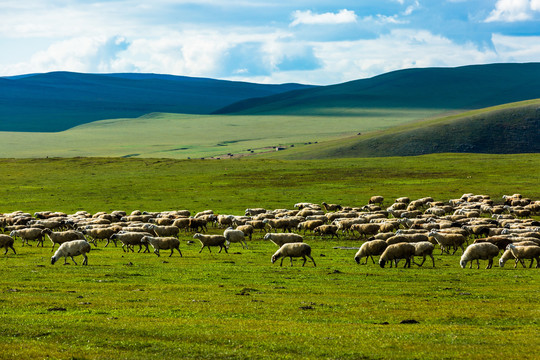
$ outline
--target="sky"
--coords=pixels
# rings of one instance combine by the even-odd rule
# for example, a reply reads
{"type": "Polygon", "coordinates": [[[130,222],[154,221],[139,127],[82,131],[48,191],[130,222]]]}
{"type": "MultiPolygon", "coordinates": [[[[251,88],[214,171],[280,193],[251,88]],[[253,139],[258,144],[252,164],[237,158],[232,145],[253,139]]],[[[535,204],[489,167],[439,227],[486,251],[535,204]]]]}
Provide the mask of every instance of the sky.
{"type": "Polygon", "coordinates": [[[452,67],[466,65],[505,62],[540,62],[540,0],[328,0],[265,0],[25,0],[0,0],[0,76],[57,71],[96,73],[137,72],[168,74],[265,83],[298,83],[324,85],[371,77],[394,70],[416,67],[452,67]]]}

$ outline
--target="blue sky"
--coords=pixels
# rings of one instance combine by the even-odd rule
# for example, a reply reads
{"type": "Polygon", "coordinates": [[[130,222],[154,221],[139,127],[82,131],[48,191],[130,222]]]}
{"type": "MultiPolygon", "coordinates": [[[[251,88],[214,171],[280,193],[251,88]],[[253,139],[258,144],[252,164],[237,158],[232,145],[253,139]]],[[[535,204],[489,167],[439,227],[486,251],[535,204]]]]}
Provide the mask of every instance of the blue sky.
{"type": "Polygon", "coordinates": [[[498,62],[540,62],[540,0],[443,0],[439,1],[407,0],[351,1],[205,0],[100,0],[0,0],[0,76],[61,70],[97,73],[124,72],[149,72],[270,83],[297,82],[315,84],[330,84],[368,77],[403,68],[440,66],[445,67],[498,62]]]}

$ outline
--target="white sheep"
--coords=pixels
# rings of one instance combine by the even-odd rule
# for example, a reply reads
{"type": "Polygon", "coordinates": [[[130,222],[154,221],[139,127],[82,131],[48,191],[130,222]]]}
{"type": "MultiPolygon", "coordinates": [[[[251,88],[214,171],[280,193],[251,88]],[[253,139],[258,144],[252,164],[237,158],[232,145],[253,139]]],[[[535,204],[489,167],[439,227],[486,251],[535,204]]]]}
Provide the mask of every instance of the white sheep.
{"type": "Polygon", "coordinates": [[[22,239],[22,245],[23,247],[26,242],[26,245],[31,246],[28,242],[30,240],[37,240],[38,244],[36,245],[39,246],[40,242],[42,247],[43,245],[44,237],[42,233],[43,228],[36,228],[30,227],[32,228],[28,228],[16,230],[11,231],[10,236],[14,238],[18,237],[22,239]]]}
{"type": "Polygon", "coordinates": [[[292,233],[268,233],[264,236],[264,240],[269,240],[275,244],[280,247],[287,243],[303,242],[303,237],[300,235],[292,233]]]}
{"type": "Polygon", "coordinates": [[[14,244],[14,240],[11,236],[3,234],[0,234],[0,247],[6,248],[5,249],[5,251],[4,255],[6,255],[8,251],[9,247],[10,248],[13,250],[14,254],[16,254],[15,250],[13,246],[14,244]]]}
{"type": "Polygon", "coordinates": [[[224,236],[220,235],[205,235],[200,233],[196,233],[193,237],[194,239],[198,239],[200,242],[202,246],[199,252],[200,254],[204,248],[204,247],[208,247],[209,251],[211,252],[210,246],[218,246],[220,247],[219,254],[224,249],[226,253],[228,253],[227,249],[225,245],[226,238],[224,236]]]}
{"type": "Polygon", "coordinates": [[[241,225],[237,226],[236,230],[239,230],[243,232],[244,234],[244,236],[249,236],[249,240],[252,240],[252,236],[254,231],[254,227],[252,225],[246,224],[245,225],[241,225]]]}
{"type": "Polygon", "coordinates": [[[384,197],[382,196],[372,196],[369,200],[368,204],[378,204],[382,206],[382,205],[384,201],[384,197]]]}
{"type": "Polygon", "coordinates": [[[472,268],[472,264],[475,259],[477,262],[477,269],[479,269],[479,260],[488,260],[488,264],[486,268],[487,269],[491,268],[493,263],[493,258],[497,256],[499,252],[499,248],[495,245],[490,243],[476,243],[468,246],[461,257],[460,262],[460,266],[465,269],[467,262],[471,261],[470,268],[472,268]]]}
{"type": "Polygon", "coordinates": [[[139,253],[142,249],[143,244],[146,248],[143,252],[149,252],[148,245],[141,242],[142,238],[145,236],[151,236],[152,234],[145,232],[127,232],[121,231],[111,236],[110,239],[114,241],[118,240],[122,242],[122,248],[124,252],[128,252],[130,250],[134,253],[133,245],[139,245],[139,253]]]}
{"type": "Polygon", "coordinates": [[[430,256],[432,260],[433,266],[435,268],[435,264],[433,255],[434,245],[428,241],[423,241],[421,242],[416,242],[411,244],[415,247],[415,256],[423,256],[423,261],[419,264],[414,263],[419,266],[422,266],[426,259],[426,256],[430,256]]]}
{"type": "Polygon", "coordinates": [[[282,245],[273,255],[271,259],[273,264],[280,258],[282,258],[280,265],[281,267],[285,257],[290,257],[291,266],[293,265],[292,258],[295,257],[302,257],[304,261],[302,265],[303,267],[307,261],[306,256],[310,258],[316,267],[315,261],[311,255],[311,248],[308,244],[301,242],[294,243],[287,243],[282,245]]]}
{"type": "MultiPolygon", "coordinates": [[[[505,251],[501,256],[499,260],[499,267],[504,267],[504,265],[507,261],[511,259],[515,259],[514,255],[513,255],[511,250],[505,250],[505,251]]],[[[531,260],[531,262],[530,267],[531,267],[534,260],[531,260]]],[[[521,263],[524,264],[523,260],[520,260],[521,263]]]]}
{"type": "Polygon", "coordinates": [[[55,265],[55,263],[59,258],[64,257],[65,260],[64,265],[67,264],[67,257],[70,256],[74,263],[77,265],[73,257],[75,256],[82,255],[84,258],[82,265],[88,265],[88,258],[86,254],[91,251],[91,245],[85,240],[74,240],[61,244],[51,259],[51,264],[55,265]]]}
{"type": "Polygon", "coordinates": [[[244,244],[246,249],[248,248],[247,244],[245,241],[245,236],[243,232],[243,231],[229,227],[224,231],[223,235],[226,239],[227,243],[227,247],[229,247],[230,243],[239,243],[243,246],[241,247],[244,248],[244,244]]]}
{"type": "MultiPolygon", "coordinates": [[[[59,232],[54,232],[50,229],[47,228],[42,231],[43,236],[48,236],[52,244],[51,252],[53,251],[56,244],[60,245],[64,243],[69,241],[81,239],[86,240],[86,239],[83,233],[78,231],[72,230],[65,231],[59,232]]],[[[96,246],[95,241],[94,244],[96,246]]]]}
{"type": "Polygon", "coordinates": [[[159,258],[160,254],[159,250],[163,249],[164,250],[171,250],[169,257],[171,257],[175,248],[179,253],[182,258],[182,254],[179,248],[180,241],[174,237],[159,237],[145,236],[140,240],[144,244],[150,244],[154,248],[154,252],[159,258]]]}
{"type": "MultiPolygon", "coordinates": [[[[536,260],[537,264],[536,268],[540,268],[540,246],[516,246],[512,244],[507,245],[507,250],[510,250],[515,258],[516,259],[514,267],[517,267],[517,263],[524,259],[529,259],[536,260]]],[[[531,261],[530,268],[532,265],[533,261],[531,261]]],[[[524,263],[522,262],[523,267],[525,267],[524,263]]]]}
{"type": "Polygon", "coordinates": [[[373,256],[377,256],[382,254],[388,245],[385,240],[371,240],[373,241],[368,241],[363,244],[362,245],[356,254],[354,258],[357,264],[360,264],[361,258],[365,256],[366,258],[366,265],[369,257],[371,257],[374,265],[375,263],[373,256]]]}
{"type": "Polygon", "coordinates": [[[404,267],[410,267],[411,263],[411,258],[413,258],[416,250],[413,244],[405,243],[396,243],[388,246],[381,256],[379,260],[379,265],[384,269],[386,261],[390,261],[391,266],[392,268],[392,260],[397,268],[397,264],[400,259],[405,259],[406,261],[404,267]]]}
{"type": "Polygon", "coordinates": [[[460,234],[454,233],[445,233],[434,231],[433,230],[429,232],[428,237],[433,237],[439,245],[441,249],[441,255],[444,251],[449,254],[449,248],[452,247],[455,249],[452,255],[456,253],[458,248],[460,248],[465,252],[463,245],[466,241],[466,237],[460,234]]]}

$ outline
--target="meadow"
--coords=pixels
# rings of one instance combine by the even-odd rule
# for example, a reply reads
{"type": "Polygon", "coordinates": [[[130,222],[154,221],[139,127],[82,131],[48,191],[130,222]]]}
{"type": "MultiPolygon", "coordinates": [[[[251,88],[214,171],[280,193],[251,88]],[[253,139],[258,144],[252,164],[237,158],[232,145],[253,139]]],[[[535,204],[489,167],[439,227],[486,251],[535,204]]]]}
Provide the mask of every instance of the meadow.
{"type": "MultiPolygon", "coordinates": [[[[312,246],[317,267],[296,261],[291,268],[287,259],[282,267],[269,261],[277,247],[256,235],[247,250],[234,243],[228,253],[200,252],[198,242],[191,244],[192,234],[180,234],[182,257],[163,251],[160,258],[151,253],[125,253],[118,247],[101,243],[89,253],[89,266],[50,264],[51,247],[23,247],[18,240],[15,254],[0,255],[1,268],[4,275],[0,281],[0,359],[123,359],[186,358],[247,359],[255,358],[400,359],[483,358],[535,359],[538,353],[540,275],[537,269],[505,267],[462,269],[458,266],[461,251],[452,256],[436,252],[434,269],[428,262],[422,267],[382,269],[376,264],[356,265],[352,248],[361,245],[356,239],[326,240],[307,235],[304,240],[312,246]]],[[[355,206],[366,204],[370,195],[384,195],[388,203],[399,196],[421,197],[431,196],[440,201],[461,196],[464,192],[485,193],[500,201],[502,195],[516,192],[539,200],[539,154],[503,155],[462,154],[439,154],[414,157],[294,161],[264,160],[190,160],[121,158],[19,159],[0,159],[0,212],[53,210],[71,213],[78,211],[144,210],[151,211],[186,209],[194,212],[212,208],[217,213],[242,214],[246,207],[289,208],[301,201],[338,203],[355,206]]],[[[210,233],[223,231],[211,228],[210,233]]]]}

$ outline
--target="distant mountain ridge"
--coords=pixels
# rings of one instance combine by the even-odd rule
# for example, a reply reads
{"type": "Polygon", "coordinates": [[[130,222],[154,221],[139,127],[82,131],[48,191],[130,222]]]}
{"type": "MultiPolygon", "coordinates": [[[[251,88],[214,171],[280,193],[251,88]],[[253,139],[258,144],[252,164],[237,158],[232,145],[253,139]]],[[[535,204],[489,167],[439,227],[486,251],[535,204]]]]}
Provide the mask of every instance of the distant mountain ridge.
{"type": "Polygon", "coordinates": [[[215,112],[217,114],[257,114],[290,115],[343,114],[349,109],[376,108],[432,108],[444,110],[464,110],[481,108],[530,99],[540,98],[540,63],[503,63],[500,64],[474,65],[450,68],[416,68],[394,71],[367,79],[356,80],[340,84],[307,89],[302,89],[287,93],[283,93],[263,98],[247,99],[227,106],[215,112]]]}
{"type": "Polygon", "coordinates": [[[154,112],[164,112],[194,114],[208,114],[226,105],[251,97],[263,97],[302,88],[313,87],[308,85],[294,84],[271,85],[169,75],[129,73],[107,74],[90,74],[67,72],[50,72],[52,73],[22,75],[0,78],[0,131],[58,132],[82,124],[104,119],[137,117],[154,112]]]}

